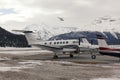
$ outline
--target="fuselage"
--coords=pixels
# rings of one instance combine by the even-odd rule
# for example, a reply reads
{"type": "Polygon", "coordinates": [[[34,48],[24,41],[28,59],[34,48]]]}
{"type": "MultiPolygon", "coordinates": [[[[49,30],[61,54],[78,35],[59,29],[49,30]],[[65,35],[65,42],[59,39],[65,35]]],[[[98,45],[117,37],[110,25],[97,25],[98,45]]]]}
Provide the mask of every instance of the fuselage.
{"type": "Polygon", "coordinates": [[[120,57],[120,48],[115,47],[117,48],[113,47],[115,48],[111,47],[107,46],[109,47],[100,47],[99,49],[99,53],[103,55],[108,55],[116,57],[120,57]]]}
{"type": "Polygon", "coordinates": [[[116,57],[120,57],[120,45],[108,45],[105,40],[103,36],[99,35],[97,35],[99,47],[99,53],[103,55],[107,55],[116,57]]]}
{"type": "Polygon", "coordinates": [[[59,48],[63,46],[75,46],[79,45],[79,40],[75,39],[71,40],[59,40],[47,41],[42,41],[37,44],[39,44],[47,46],[55,47],[59,48]]]}

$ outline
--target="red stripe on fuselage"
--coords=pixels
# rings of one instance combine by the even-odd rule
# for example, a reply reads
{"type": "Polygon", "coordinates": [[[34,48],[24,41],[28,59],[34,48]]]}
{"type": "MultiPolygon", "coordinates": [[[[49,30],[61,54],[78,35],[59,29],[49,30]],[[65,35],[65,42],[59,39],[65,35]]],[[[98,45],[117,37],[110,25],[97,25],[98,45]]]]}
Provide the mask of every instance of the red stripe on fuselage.
{"type": "Polygon", "coordinates": [[[120,49],[113,48],[115,49],[111,48],[103,47],[99,47],[100,50],[104,50],[115,51],[120,51],[120,49]]]}

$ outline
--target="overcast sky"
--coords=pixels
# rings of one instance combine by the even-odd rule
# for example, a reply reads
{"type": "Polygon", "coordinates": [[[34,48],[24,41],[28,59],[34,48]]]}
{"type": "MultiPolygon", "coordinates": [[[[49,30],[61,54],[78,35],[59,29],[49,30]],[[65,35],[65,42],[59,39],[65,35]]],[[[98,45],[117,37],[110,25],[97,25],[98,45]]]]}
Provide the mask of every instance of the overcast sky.
{"type": "Polygon", "coordinates": [[[50,27],[57,27],[61,26],[74,27],[78,27],[83,26],[90,23],[95,19],[99,17],[105,16],[108,15],[117,17],[118,16],[119,18],[120,12],[120,0],[0,0],[0,26],[8,30],[17,29],[22,29],[26,26],[32,24],[36,24],[40,25],[41,24],[45,24],[49,26],[50,27]],[[64,19],[64,21],[60,21],[57,17],[63,17],[64,19]]]}

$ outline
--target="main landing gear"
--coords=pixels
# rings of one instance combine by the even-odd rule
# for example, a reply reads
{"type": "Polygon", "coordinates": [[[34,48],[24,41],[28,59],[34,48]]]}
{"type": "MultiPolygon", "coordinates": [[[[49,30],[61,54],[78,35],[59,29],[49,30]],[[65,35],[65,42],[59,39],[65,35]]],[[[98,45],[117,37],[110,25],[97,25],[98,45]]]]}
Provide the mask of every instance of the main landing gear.
{"type": "MultiPolygon", "coordinates": [[[[54,54],[53,59],[58,59],[58,55],[56,54],[54,54]]],[[[75,56],[71,53],[69,54],[70,58],[73,58],[75,56]]]]}
{"type": "Polygon", "coordinates": [[[53,59],[58,59],[58,55],[55,54],[53,57],[53,59]]]}
{"type": "Polygon", "coordinates": [[[70,58],[73,58],[74,57],[73,54],[70,54],[70,58]]]}

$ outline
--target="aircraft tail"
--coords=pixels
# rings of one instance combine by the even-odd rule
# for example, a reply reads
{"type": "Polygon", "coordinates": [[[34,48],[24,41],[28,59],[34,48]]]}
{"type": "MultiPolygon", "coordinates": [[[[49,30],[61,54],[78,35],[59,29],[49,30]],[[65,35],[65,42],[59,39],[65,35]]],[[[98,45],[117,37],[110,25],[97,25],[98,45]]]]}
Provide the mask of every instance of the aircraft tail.
{"type": "Polygon", "coordinates": [[[20,32],[24,33],[29,45],[35,44],[37,40],[36,36],[33,32],[33,31],[20,30],[11,30],[16,32],[20,32]]]}
{"type": "Polygon", "coordinates": [[[99,47],[108,47],[108,45],[105,40],[103,36],[101,35],[97,35],[98,43],[99,47]]]}
{"type": "Polygon", "coordinates": [[[87,39],[86,37],[82,37],[82,39],[83,43],[90,44],[87,39]]]}

